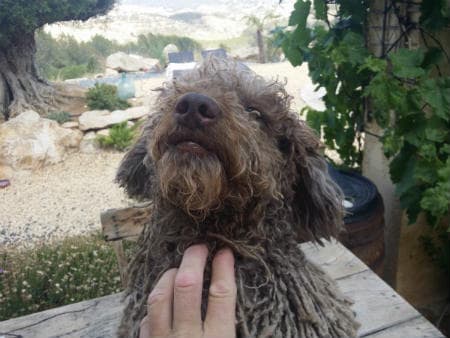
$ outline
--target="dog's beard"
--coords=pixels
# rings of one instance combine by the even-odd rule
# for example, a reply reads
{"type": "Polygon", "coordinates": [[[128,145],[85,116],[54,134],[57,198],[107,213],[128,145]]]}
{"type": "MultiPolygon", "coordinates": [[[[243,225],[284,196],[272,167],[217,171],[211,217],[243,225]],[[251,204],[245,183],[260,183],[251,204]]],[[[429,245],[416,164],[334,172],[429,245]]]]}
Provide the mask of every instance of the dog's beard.
{"type": "Polygon", "coordinates": [[[159,177],[160,190],[163,198],[180,208],[190,215],[195,218],[205,218],[210,211],[220,207],[222,198],[225,192],[225,174],[224,169],[220,161],[215,154],[209,153],[204,156],[199,157],[192,153],[179,151],[175,148],[171,148],[166,150],[157,163],[157,173],[159,177]]]}

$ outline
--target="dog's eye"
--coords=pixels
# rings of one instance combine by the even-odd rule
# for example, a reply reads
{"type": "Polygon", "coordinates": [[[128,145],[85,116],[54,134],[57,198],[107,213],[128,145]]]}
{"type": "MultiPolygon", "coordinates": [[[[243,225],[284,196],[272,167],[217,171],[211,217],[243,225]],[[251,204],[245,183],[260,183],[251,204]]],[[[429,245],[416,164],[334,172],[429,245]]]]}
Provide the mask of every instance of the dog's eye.
{"type": "Polygon", "coordinates": [[[252,116],[257,119],[261,119],[262,117],[262,116],[261,112],[254,108],[255,107],[248,106],[250,107],[246,107],[245,110],[252,116]]]}

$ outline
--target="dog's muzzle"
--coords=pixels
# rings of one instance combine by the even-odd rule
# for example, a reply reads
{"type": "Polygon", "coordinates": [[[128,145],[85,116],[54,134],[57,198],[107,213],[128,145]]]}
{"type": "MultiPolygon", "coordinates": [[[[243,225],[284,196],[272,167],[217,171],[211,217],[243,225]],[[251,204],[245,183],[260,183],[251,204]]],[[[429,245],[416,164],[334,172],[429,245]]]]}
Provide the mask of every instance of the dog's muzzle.
{"type": "Polygon", "coordinates": [[[222,113],[216,101],[208,96],[198,93],[191,92],[184,95],[179,99],[175,106],[174,115],[177,123],[192,130],[197,129],[202,129],[211,125],[217,121],[222,113]]]}

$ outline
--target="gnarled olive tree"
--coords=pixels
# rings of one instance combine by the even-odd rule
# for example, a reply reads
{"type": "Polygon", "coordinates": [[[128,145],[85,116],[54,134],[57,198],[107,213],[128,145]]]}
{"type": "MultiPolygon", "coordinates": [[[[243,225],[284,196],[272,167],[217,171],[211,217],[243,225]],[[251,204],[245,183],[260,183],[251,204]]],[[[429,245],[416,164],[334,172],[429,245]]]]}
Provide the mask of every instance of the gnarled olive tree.
{"type": "Polygon", "coordinates": [[[34,60],[36,48],[34,34],[37,29],[45,25],[60,21],[79,20],[86,20],[94,16],[105,14],[113,7],[115,0],[36,0],[32,1],[24,0],[0,0],[0,118],[2,114],[7,118],[14,116],[25,109],[33,109],[39,112],[46,112],[52,109],[61,97],[60,93],[47,82],[39,76],[34,60]]]}

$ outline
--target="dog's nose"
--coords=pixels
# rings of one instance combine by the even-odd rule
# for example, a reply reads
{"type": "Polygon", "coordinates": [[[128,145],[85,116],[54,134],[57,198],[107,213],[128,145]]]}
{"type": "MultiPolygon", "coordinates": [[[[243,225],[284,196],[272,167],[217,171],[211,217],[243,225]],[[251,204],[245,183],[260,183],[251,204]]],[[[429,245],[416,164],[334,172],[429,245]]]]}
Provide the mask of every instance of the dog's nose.
{"type": "Polygon", "coordinates": [[[219,116],[221,111],[217,103],[211,98],[205,95],[197,93],[187,93],[180,98],[176,104],[174,113],[176,119],[180,124],[193,129],[210,125],[216,121],[219,116]]]}

